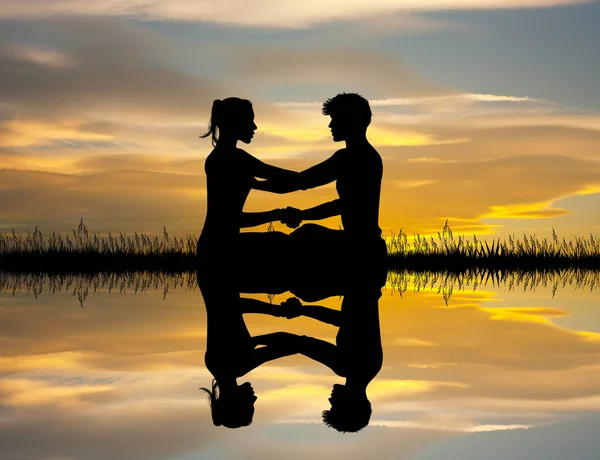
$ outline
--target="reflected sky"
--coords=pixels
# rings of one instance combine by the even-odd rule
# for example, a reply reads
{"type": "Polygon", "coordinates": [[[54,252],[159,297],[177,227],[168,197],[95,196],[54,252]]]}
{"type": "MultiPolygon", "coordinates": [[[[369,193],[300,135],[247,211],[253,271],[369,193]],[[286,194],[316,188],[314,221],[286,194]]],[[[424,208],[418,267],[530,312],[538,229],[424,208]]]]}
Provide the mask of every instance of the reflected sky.
{"type": "MultiPolygon", "coordinates": [[[[454,291],[448,306],[436,290],[406,290],[401,296],[387,285],[379,302],[384,359],[383,368],[367,388],[373,411],[370,425],[357,434],[341,434],[321,423],[321,411],[327,408],[332,385],[344,382],[327,368],[298,354],[264,364],[247,375],[259,397],[252,425],[235,431],[213,426],[206,397],[197,388],[210,385],[212,375],[205,369],[206,313],[200,291],[174,290],[164,299],[162,289],[150,289],[144,294],[97,293],[88,297],[83,308],[69,291],[37,297],[5,294],[0,296],[0,442],[5,458],[51,458],[106,459],[279,458],[283,450],[291,458],[338,456],[361,459],[374,452],[385,458],[434,459],[456,452],[457,458],[480,458],[481,453],[493,448],[495,458],[550,458],[560,452],[579,452],[573,458],[582,458],[599,447],[595,433],[600,424],[600,337],[597,293],[566,286],[553,297],[549,287],[523,292],[490,287],[454,291]],[[530,451],[526,457],[512,450],[515,443],[530,451]]],[[[286,319],[253,314],[244,316],[251,335],[282,331],[313,336],[334,343],[337,328],[308,318],[286,319]]],[[[292,296],[289,292],[272,296],[261,294],[243,296],[277,304],[292,296]]],[[[339,310],[342,298],[331,297],[318,304],[339,310]]]]}

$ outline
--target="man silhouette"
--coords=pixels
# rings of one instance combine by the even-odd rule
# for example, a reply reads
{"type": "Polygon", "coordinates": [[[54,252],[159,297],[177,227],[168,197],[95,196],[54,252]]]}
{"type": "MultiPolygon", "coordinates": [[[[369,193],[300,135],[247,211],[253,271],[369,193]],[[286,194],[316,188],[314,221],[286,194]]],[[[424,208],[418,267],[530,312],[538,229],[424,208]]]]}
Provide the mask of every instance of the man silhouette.
{"type": "MultiPolygon", "coordinates": [[[[341,291],[343,299],[340,311],[317,305],[302,305],[298,299],[293,297],[282,303],[280,315],[289,319],[301,316],[308,317],[338,327],[335,345],[327,341],[305,336],[291,338],[287,336],[284,341],[292,342],[287,347],[330,368],[338,376],[345,378],[344,384],[334,384],[330,399],[331,408],[322,412],[324,423],[341,432],[356,432],[368,425],[372,413],[371,404],[367,395],[367,387],[382,368],[383,358],[378,306],[382,284],[371,268],[362,267],[358,264],[349,264],[354,266],[349,272],[341,291]]],[[[305,301],[309,296],[313,302],[320,293],[307,285],[301,295],[305,301]]]]}
{"type": "Polygon", "coordinates": [[[326,160],[299,173],[295,179],[277,182],[273,180],[258,181],[254,188],[284,193],[315,188],[335,181],[339,198],[312,208],[301,210],[289,207],[282,222],[292,228],[298,227],[303,220],[321,220],[337,215],[341,216],[343,230],[334,230],[315,224],[305,224],[291,234],[296,253],[311,257],[324,251],[337,258],[349,254],[348,249],[354,254],[359,250],[364,249],[366,254],[380,258],[385,257],[387,253],[385,241],[381,236],[381,230],[379,226],[379,210],[383,163],[380,155],[368,140],[366,134],[372,115],[368,101],[357,93],[342,93],[325,101],[321,112],[332,117],[329,124],[334,142],[345,142],[346,147],[339,150],[326,160]]]}

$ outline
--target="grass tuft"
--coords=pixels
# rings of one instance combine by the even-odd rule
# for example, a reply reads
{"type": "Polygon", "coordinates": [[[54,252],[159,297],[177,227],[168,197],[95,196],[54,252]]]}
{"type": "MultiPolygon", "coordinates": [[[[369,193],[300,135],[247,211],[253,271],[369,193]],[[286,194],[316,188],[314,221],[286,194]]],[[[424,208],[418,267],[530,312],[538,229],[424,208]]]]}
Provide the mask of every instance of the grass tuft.
{"type": "MultiPolygon", "coordinates": [[[[135,232],[131,236],[123,233],[102,235],[89,233],[82,219],[77,228],[62,236],[51,230],[45,237],[38,228],[21,234],[13,231],[0,234],[0,270],[15,271],[77,272],[136,271],[160,271],[171,273],[195,269],[197,235],[186,235],[183,239],[169,234],[165,226],[161,236],[135,232]]],[[[458,271],[479,268],[494,270],[559,270],[573,268],[582,268],[600,270],[600,238],[591,234],[588,238],[576,237],[574,241],[561,240],[553,228],[551,241],[524,234],[521,240],[512,235],[503,240],[495,239],[490,243],[473,235],[473,239],[468,239],[463,236],[454,237],[447,220],[441,232],[437,233],[437,238],[415,235],[411,244],[402,229],[388,240],[388,268],[394,270],[407,269],[421,271],[438,271],[443,270],[458,271]]]]}

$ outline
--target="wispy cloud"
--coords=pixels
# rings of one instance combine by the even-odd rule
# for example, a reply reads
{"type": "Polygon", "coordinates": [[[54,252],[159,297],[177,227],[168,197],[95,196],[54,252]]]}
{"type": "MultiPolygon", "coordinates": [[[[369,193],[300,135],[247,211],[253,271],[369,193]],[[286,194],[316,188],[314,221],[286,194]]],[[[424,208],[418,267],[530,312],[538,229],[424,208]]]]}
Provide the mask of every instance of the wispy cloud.
{"type": "Polygon", "coordinates": [[[478,9],[540,8],[585,3],[590,0],[522,0],[518,2],[503,0],[424,0],[417,2],[410,0],[374,0],[367,2],[360,0],[306,0],[302,2],[283,0],[274,3],[270,0],[258,0],[251,2],[244,0],[228,0],[217,2],[210,0],[171,0],[167,2],[155,0],[119,0],[90,2],[86,0],[4,0],[0,6],[0,17],[11,18],[86,15],[87,16],[122,16],[153,20],[199,21],[257,26],[292,27],[307,27],[328,21],[352,19],[377,14],[389,14],[397,12],[478,9]]]}
{"type": "MultiPolygon", "coordinates": [[[[432,105],[447,102],[520,102],[547,102],[526,96],[517,96],[471,93],[455,94],[429,97],[394,98],[369,100],[370,105],[382,107],[395,106],[409,106],[432,105]]],[[[311,101],[281,101],[275,103],[276,106],[301,108],[306,107],[320,107],[323,102],[311,101]]]]}
{"type": "Polygon", "coordinates": [[[249,47],[239,46],[232,52],[227,53],[235,75],[240,74],[247,80],[279,85],[306,84],[334,85],[344,91],[348,91],[352,88],[359,91],[369,91],[371,97],[396,97],[421,98],[451,96],[457,92],[453,89],[431,81],[421,75],[400,59],[392,54],[373,50],[369,51],[337,46],[303,48],[274,46],[249,47]]]}

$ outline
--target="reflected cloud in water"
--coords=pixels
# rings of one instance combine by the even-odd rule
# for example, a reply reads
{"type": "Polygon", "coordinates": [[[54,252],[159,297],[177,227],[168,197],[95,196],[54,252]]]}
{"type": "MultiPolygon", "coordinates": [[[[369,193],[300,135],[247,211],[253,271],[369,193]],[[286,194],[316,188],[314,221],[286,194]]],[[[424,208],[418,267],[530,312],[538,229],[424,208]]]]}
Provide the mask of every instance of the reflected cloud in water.
{"type": "MultiPolygon", "coordinates": [[[[196,272],[169,277],[106,276],[104,288],[96,277],[64,279],[51,290],[47,277],[37,298],[9,291],[0,298],[0,339],[3,345],[0,360],[0,443],[9,458],[117,458],[124,454],[135,459],[237,458],[279,458],[282,452],[295,451],[289,458],[324,457],[331,451],[349,458],[364,458],[374,451],[393,457],[403,451],[408,458],[428,458],[456,437],[478,443],[481,430],[491,437],[488,445],[500,445],[512,432],[535,439],[551,426],[580,427],[576,420],[592,412],[588,425],[596,428],[599,411],[600,320],[591,282],[575,291],[577,279],[540,277],[536,288],[515,282],[511,290],[484,274],[474,290],[464,277],[461,289],[455,284],[447,307],[443,297],[443,283],[454,278],[445,274],[389,274],[381,295],[375,291],[383,357],[382,365],[366,389],[372,408],[369,425],[356,434],[338,438],[336,430],[324,426],[321,414],[333,389],[348,379],[336,373],[337,364],[302,349],[299,345],[271,342],[275,354],[296,353],[259,364],[238,382],[249,381],[257,398],[251,425],[233,431],[214,425],[208,402],[198,387],[210,387],[217,370],[204,367],[208,335],[215,331],[204,307],[205,292],[198,290],[196,272]],[[85,308],[80,310],[75,290],[88,284],[85,308]],[[552,298],[553,282],[565,283],[552,298]],[[393,275],[402,282],[394,291],[393,275]]],[[[280,332],[322,340],[334,348],[339,327],[305,315],[294,317],[297,309],[318,306],[340,313],[351,298],[343,285],[352,278],[314,275],[319,284],[297,278],[271,285],[256,274],[239,276],[227,270],[213,291],[219,309],[229,298],[246,303],[242,326],[252,338],[280,332]],[[259,314],[257,306],[278,314],[259,314]],[[298,298],[303,306],[299,307],[290,298],[298,298]]],[[[577,433],[569,430],[560,437],[565,446],[577,433]]],[[[353,281],[361,296],[360,288],[369,285],[353,281]]],[[[366,352],[365,361],[376,361],[366,352]]]]}

